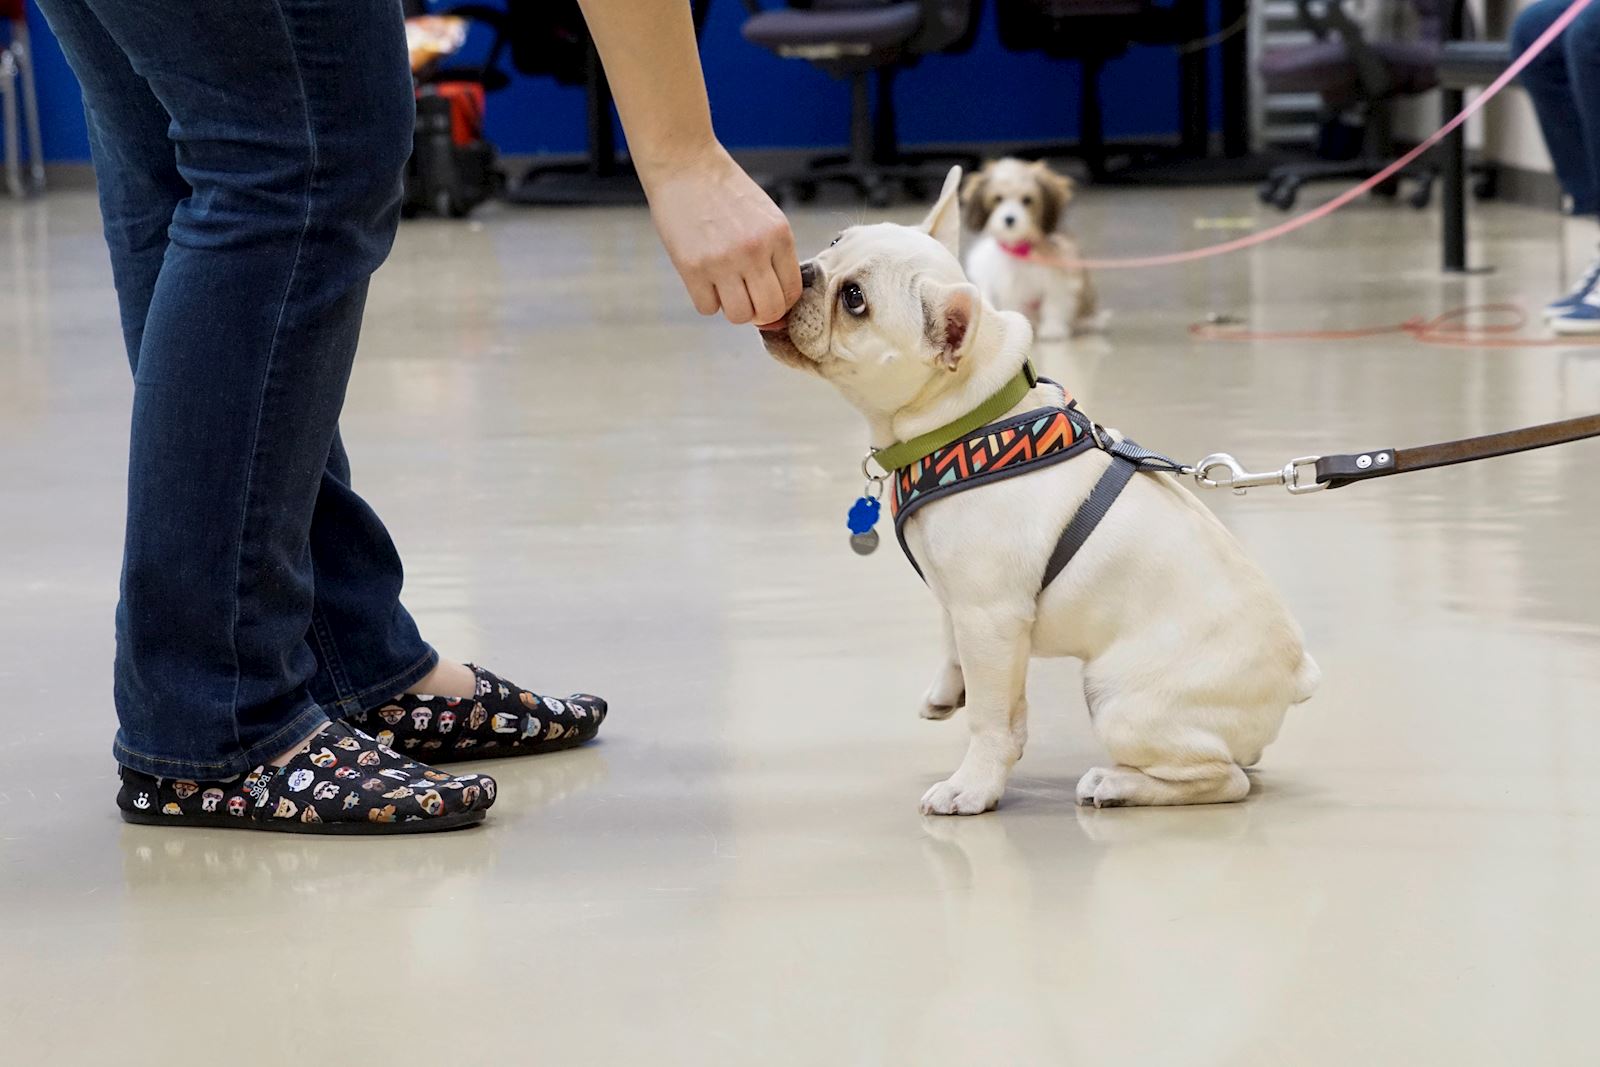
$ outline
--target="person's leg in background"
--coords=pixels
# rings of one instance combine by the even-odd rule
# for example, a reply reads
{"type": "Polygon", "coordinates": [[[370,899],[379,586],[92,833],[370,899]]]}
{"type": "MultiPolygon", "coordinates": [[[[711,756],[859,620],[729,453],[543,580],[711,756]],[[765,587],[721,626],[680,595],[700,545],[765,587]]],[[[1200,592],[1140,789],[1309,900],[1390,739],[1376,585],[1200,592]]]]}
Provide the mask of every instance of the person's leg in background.
{"type": "MultiPolygon", "coordinates": [[[[1575,150],[1583,151],[1590,182],[1587,188],[1568,188],[1574,214],[1593,218],[1600,214],[1600,8],[1591,7],[1581,12],[1553,47],[1560,47],[1571,86],[1572,108],[1580,134],[1558,149],[1553,141],[1549,142],[1552,155],[1559,151],[1565,155],[1575,150]]],[[[1576,302],[1552,316],[1552,326],[1559,334],[1600,334],[1600,257],[1597,257],[1579,281],[1584,291],[1576,302]]],[[[1547,142],[1553,132],[1546,126],[1547,142]]]]}
{"type": "MultiPolygon", "coordinates": [[[[1559,181],[1574,214],[1593,216],[1600,212],[1600,96],[1600,7],[1587,10],[1524,69],[1520,79],[1533,104],[1559,181]]],[[[1518,14],[1510,34],[1513,54],[1521,54],[1570,6],[1570,0],[1539,0],[1518,14]]],[[[1546,316],[1554,321],[1591,314],[1583,303],[1600,279],[1600,257],[1596,257],[1569,292],[1545,307],[1546,316]]],[[[1593,312],[1600,320],[1600,308],[1593,312]]]]}

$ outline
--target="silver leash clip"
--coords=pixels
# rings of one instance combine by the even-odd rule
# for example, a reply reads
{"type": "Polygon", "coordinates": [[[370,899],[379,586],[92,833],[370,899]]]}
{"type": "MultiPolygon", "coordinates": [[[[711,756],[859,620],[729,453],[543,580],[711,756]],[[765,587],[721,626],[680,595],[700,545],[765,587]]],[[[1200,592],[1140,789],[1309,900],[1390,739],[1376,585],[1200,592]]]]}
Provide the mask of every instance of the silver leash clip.
{"type": "Polygon", "coordinates": [[[1206,456],[1194,466],[1194,475],[1198,484],[1207,488],[1230,489],[1237,495],[1244,495],[1249,488],[1281,485],[1291,494],[1300,495],[1325,490],[1329,485],[1315,480],[1315,465],[1321,457],[1310,456],[1293,459],[1279,470],[1266,473],[1249,473],[1231,454],[1217,453],[1206,456]],[[1216,477],[1215,472],[1227,471],[1224,477],[1216,477]],[[1308,477],[1302,481],[1302,473],[1308,473],[1308,477]]]}

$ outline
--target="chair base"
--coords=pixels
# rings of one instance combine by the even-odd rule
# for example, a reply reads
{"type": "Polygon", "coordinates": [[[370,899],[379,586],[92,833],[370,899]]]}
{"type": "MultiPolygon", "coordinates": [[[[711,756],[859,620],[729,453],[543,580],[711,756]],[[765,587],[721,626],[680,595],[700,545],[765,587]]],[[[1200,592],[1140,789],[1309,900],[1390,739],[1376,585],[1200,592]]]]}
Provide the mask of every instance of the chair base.
{"type": "Polygon", "coordinates": [[[758,179],[770,196],[781,205],[810,202],[818,197],[821,188],[827,184],[843,185],[853,189],[857,196],[873,207],[887,207],[902,198],[912,201],[929,201],[937,194],[951,165],[962,165],[966,170],[978,166],[978,156],[970,154],[951,154],[944,162],[858,163],[847,158],[814,160],[805,167],[782,173],[761,175],[758,179]]]}
{"type": "MultiPolygon", "coordinates": [[[[1273,168],[1257,192],[1262,202],[1286,211],[1293,209],[1300,187],[1315,181],[1347,180],[1364,181],[1378,174],[1394,161],[1388,159],[1366,157],[1343,161],[1320,161],[1288,164],[1273,168]]],[[[1415,187],[1407,200],[1413,208],[1425,209],[1431,201],[1433,187],[1439,176],[1439,168],[1431,164],[1416,164],[1404,168],[1371,191],[1378,197],[1391,198],[1399,194],[1403,180],[1414,181],[1415,187]]]]}
{"type": "Polygon", "coordinates": [[[761,177],[761,184],[778,203],[814,200],[822,184],[844,184],[873,207],[886,207],[902,195],[914,200],[927,200],[937,193],[952,164],[974,169],[980,161],[975,153],[959,151],[901,151],[897,141],[893,91],[894,67],[880,66],[874,68],[840,71],[851,79],[852,97],[850,152],[819,156],[800,168],[761,177]],[[877,84],[875,103],[868,79],[875,77],[877,84]]]}

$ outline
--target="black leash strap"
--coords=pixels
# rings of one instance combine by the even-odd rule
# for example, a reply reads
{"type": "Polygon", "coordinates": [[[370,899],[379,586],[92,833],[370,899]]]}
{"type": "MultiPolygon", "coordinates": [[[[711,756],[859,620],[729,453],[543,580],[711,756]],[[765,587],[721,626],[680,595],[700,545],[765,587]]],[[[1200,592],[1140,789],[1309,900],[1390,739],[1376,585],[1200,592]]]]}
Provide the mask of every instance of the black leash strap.
{"type": "Polygon", "coordinates": [[[1467,439],[1403,449],[1378,449],[1366,452],[1319,457],[1315,463],[1315,481],[1329,488],[1338,488],[1359,481],[1508,455],[1600,436],[1600,413],[1531,427],[1467,439]]]}

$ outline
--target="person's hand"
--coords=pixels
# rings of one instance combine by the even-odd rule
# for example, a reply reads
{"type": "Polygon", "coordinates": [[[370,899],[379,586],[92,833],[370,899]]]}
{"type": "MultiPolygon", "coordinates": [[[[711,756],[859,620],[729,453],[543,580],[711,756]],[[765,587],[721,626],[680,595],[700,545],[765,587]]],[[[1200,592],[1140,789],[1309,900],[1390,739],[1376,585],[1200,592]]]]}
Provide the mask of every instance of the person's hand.
{"type": "Polygon", "coordinates": [[[721,311],[731,324],[766,324],[778,321],[799,298],[802,288],[792,232],[783,213],[718,143],[713,143],[681,162],[641,169],[657,231],[697,310],[706,316],[721,311]]]}

